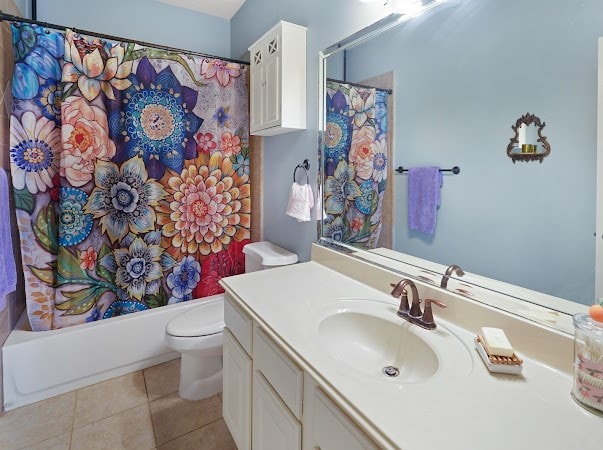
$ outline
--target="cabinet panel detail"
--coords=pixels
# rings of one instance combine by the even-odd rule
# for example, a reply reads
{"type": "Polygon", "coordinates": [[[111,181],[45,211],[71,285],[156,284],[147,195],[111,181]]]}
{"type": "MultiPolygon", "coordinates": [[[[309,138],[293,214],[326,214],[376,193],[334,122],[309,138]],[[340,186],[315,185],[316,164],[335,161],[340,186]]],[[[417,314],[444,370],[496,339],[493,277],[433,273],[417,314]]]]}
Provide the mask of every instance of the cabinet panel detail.
{"type": "Polygon", "coordinates": [[[223,344],[223,417],[239,450],[251,449],[251,389],[252,363],[249,357],[238,343],[228,329],[224,329],[223,344]]]}
{"type": "Polygon", "coordinates": [[[253,421],[252,444],[255,449],[301,450],[301,425],[291,413],[267,382],[260,372],[255,370],[253,380],[253,421]]]}
{"type": "Polygon", "coordinates": [[[316,388],[314,392],[314,413],[313,418],[314,440],[314,445],[318,447],[322,450],[380,450],[351,420],[347,415],[324,394],[320,388],[316,388]]]}

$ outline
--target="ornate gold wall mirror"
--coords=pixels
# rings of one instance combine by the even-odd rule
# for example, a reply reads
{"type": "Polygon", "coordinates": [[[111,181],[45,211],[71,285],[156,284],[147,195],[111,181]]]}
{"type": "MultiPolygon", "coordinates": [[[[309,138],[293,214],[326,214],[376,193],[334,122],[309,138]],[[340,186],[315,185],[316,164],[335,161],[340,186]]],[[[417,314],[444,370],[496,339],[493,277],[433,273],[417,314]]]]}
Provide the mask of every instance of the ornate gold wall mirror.
{"type": "Polygon", "coordinates": [[[538,160],[541,164],[543,159],[550,154],[550,145],[542,132],[546,124],[533,114],[527,113],[518,119],[511,127],[515,134],[511,139],[507,147],[507,154],[512,160],[514,164],[517,161],[533,161],[538,160]]]}

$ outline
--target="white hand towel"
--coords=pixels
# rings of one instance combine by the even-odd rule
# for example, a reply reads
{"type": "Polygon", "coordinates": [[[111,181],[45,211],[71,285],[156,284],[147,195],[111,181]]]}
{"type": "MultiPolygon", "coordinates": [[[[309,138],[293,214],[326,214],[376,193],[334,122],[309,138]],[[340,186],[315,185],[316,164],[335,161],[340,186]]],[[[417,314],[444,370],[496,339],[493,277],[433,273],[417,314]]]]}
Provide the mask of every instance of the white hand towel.
{"type": "Polygon", "coordinates": [[[294,182],[291,188],[290,194],[287,207],[286,214],[298,220],[298,222],[306,222],[311,220],[311,210],[314,205],[314,197],[310,184],[300,185],[296,182],[294,182]]]}

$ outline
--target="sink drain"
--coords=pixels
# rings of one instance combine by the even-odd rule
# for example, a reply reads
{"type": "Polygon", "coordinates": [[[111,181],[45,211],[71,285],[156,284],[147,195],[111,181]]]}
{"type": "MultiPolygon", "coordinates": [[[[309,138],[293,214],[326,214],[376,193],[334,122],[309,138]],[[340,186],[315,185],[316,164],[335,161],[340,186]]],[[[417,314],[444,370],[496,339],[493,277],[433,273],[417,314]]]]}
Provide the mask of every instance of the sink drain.
{"type": "Polygon", "coordinates": [[[393,366],[385,366],[382,370],[382,371],[386,376],[391,377],[395,377],[399,375],[399,369],[393,366]]]}

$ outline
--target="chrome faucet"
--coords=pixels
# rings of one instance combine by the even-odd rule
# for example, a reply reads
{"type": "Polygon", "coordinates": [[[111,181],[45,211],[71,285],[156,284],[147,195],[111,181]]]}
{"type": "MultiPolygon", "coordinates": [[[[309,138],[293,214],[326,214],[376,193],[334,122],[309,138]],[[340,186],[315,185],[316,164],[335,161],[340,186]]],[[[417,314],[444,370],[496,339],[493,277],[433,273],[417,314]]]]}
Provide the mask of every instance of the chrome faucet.
{"type": "Polygon", "coordinates": [[[406,320],[423,328],[432,330],[437,328],[433,318],[432,308],[432,304],[442,307],[446,307],[446,304],[437,300],[429,299],[425,300],[425,309],[422,313],[420,304],[421,300],[419,296],[417,288],[413,281],[409,279],[402,279],[396,284],[391,284],[393,289],[390,294],[395,297],[400,297],[401,301],[397,313],[398,316],[406,320]],[[412,294],[412,305],[409,307],[407,288],[409,286],[412,294]]]}
{"type": "Polygon", "coordinates": [[[453,265],[448,266],[442,278],[440,285],[441,288],[446,289],[447,287],[448,281],[453,272],[458,276],[462,276],[465,275],[464,271],[457,265],[453,264],[453,265]]]}

